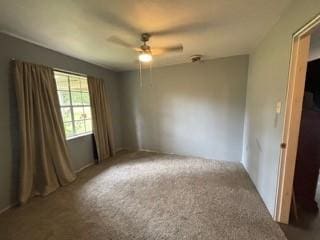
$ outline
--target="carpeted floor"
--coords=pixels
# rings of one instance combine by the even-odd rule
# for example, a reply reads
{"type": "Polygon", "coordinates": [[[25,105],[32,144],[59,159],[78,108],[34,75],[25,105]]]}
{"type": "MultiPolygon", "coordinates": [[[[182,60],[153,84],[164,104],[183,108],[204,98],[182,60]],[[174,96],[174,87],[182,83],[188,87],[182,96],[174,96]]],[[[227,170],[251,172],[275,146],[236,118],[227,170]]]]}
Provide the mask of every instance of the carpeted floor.
{"type": "Polygon", "coordinates": [[[164,239],[206,239],[214,240],[235,239],[239,240],[260,239],[286,239],[280,228],[271,218],[244,170],[240,164],[230,163],[170,155],[141,152],[135,153],[124,153],[117,157],[112,162],[91,167],[81,173],[76,182],[55,192],[46,198],[35,198],[23,207],[12,209],[0,215],[0,239],[39,240],[69,240],[74,239],[85,240],[164,239]]]}

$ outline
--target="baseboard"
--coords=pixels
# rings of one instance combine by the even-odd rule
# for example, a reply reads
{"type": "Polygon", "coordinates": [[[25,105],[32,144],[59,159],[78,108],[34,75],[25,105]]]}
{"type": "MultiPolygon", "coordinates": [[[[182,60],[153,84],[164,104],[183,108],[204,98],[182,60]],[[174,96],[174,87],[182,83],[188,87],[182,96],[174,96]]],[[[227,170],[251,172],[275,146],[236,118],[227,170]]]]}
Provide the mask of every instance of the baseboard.
{"type": "MultiPolygon", "coordinates": [[[[123,148],[120,150],[131,151],[136,151],[134,152],[139,151],[145,152],[156,153],[163,154],[174,155],[178,155],[180,154],[166,152],[162,151],[153,150],[141,148],[137,149],[138,148],[123,148]]],[[[181,154],[180,156],[182,156],[181,154]]]]}
{"type": "Polygon", "coordinates": [[[144,148],[140,149],[137,151],[142,151],[146,152],[155,153],[170,154],[174,154],[172,153],[162,152],[154,150],[146,149],[142,149],[144,148]]]}
{"type": "MultiPolygon", "coordinates": [[[[152,153],[165,154],[169,155],[173,155],[187,157],[194,157],[196,156],[191,156],[183,155],[171,152],[159,151],[147,149],[140,149],[137,151],[142,151],[152,153]]],[[[202,157],[198,157],[196,158],[200,158],[202,157]]]]}
{"type": "Polygon", "coordinates": [[[0,214],[1,214],[10,209],[18,205],[17,201],[16,203],[11,204],[8,206],[0,210],[0,214]]]}
{"type": "Polygon", "coordinates": [[[128,150],[124,148],[117,148],[115,152],[117,153],[124,150],[128,150]]]}
{"type": "Polygon", "coordinates": [[[174,153],[172,152],[156,151],[157,150],[144,149],[143,148],[134,151],[141,151],[153,153],[166,154],[170,155],[183,156],[181,157],[197,158],[207,160],[212,160],[216,161],[227,162],[241,164],[241,161],[235,161],[227,160],[217,159],[201,156],[190,155],[174,153]]]}
{"type": "Polygon", "coordinates": [[[82,171],[87,168],[92,166],[95,165],[95,162],[92,162],[84,166],[77,170],[75,170],[75,172],[76,174],[82,171]]]}
{"type": "Polygon", "coordinates": [[[198,156],[188,155],[180,154],[171,152],[159,151],[147,149],[140,149],[137,151],[142,151],[152,153],[163,154],[172,155],[184,157],[195,158],[199,158],[207,160],[214,160],[212,159],[198,156]]]}

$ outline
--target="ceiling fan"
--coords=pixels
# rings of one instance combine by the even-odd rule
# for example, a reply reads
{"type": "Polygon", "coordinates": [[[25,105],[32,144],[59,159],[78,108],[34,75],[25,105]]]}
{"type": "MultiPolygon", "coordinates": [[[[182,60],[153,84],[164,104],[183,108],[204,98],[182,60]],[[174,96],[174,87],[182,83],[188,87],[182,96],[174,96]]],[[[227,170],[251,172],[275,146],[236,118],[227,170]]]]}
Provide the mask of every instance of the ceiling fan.
{"type": "Polygon", "coordinates": [[[177,52],[182,52],[183,50],[183,45],[181,44],[170,46],[159,48],[154,48],[149,45],[148,44],[148,40],[149,41],[152,35],[149,33],[142,33],[140,39],[142,43],[141,47],[136,47],[130,44],[115,36],[111,36],[108,40],[108,41],[121,46],[123,47],[130,48],[137,52],[139,54],[138,58],[141,63],[145,63],[150,62],[153,60],[153,56],[156,56],[161,55],[166,53],[177,52]]]}

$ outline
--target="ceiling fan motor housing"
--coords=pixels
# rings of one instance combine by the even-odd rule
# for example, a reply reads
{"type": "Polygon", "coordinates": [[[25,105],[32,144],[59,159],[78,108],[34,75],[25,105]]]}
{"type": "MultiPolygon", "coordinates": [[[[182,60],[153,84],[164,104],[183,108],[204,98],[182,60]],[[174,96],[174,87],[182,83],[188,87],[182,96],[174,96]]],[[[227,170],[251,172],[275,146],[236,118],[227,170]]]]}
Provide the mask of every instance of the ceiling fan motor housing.
{"type": "Polygon", "coordinates": [[[144,44],[140,46],[140,47],[143,52],[150,53],[151,51],[150,45],[149,47],[147,44],[147,43],[149,40],[151,36],[149,33],[142,33],[141,36],[141,40],[143,43],[144,44]]]}
{"type": "Polygon", "coordinates": [[[146,43],[145,43],[139,47],[145,52],[150,52],[151,51],[150,46],[146,45],[146,43]]]}
{"type": "Polygon", "coordinates": [[[142,33],[141,36],[141,41],[146,42],[148,42],[151,36],[149,33],[142,33]]]}

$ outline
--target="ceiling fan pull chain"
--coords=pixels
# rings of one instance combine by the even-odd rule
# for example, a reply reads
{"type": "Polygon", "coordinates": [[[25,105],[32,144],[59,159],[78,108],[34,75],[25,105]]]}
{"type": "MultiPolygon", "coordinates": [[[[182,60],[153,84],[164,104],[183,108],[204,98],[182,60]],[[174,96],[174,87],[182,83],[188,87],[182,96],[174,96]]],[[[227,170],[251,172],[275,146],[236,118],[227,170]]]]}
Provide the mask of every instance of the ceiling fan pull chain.
{"type": "Polygon", "coordinates": [[[142,78],[142,65],[140,61],[139,63],[139,69],[140,83],[140,88],[142,88],[142,83],[143,85],[142,78]]]}
{"type": "Polygon", "coordinates": [[[153,86],[153,81],[152,68],[152,63],[151,61],[149,66],[150,76],[150,84],[152,88],[153,86]]]}

